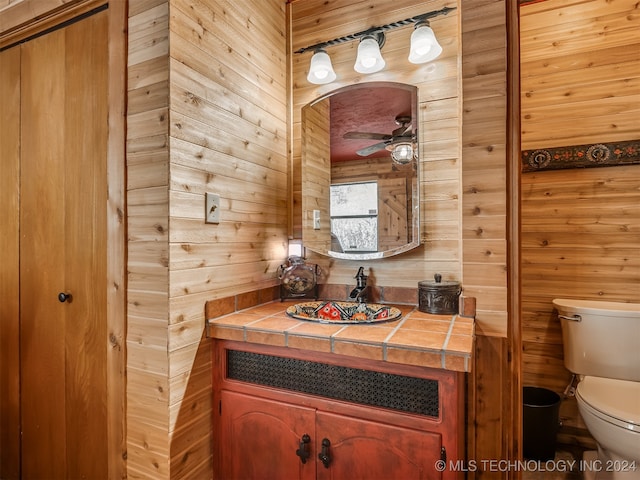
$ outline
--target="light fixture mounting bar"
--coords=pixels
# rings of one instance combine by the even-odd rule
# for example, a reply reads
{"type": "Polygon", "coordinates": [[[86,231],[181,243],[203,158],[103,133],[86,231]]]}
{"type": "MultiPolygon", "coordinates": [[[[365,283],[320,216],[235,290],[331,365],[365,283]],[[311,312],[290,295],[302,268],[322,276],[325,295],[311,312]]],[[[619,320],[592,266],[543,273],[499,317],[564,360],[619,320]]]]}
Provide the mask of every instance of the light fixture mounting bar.
{"type": "Polygon", "coordinates": [[[352,34],[337,38],[298,49],[293,53],[303,53],[307,51],[316,51],[320,49],[356,40],[366,36],[373,36],[380,32],[388,31],[393,29],[433,18],[442,15],[446,15],[457,7],[445,7],[441,9],[383,25],[369,28],[369,29],[352,34]]]}

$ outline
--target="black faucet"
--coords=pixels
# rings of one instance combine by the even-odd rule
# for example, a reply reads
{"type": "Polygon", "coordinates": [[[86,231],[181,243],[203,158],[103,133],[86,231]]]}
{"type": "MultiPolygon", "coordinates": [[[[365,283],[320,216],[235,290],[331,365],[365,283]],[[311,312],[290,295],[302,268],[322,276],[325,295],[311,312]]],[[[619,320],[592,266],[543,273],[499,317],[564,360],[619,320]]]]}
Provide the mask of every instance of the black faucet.
{"type": "Polygon", "coordinates": [[[360,267],[355,277],[357,283],[355,288],[350,292],[349,299],[355,300],[359,303],[366,303],[367,299],[366,290],[367,292],[367,284],[366,284],[368,276],[364,274],[364,267],[360,267]]]}

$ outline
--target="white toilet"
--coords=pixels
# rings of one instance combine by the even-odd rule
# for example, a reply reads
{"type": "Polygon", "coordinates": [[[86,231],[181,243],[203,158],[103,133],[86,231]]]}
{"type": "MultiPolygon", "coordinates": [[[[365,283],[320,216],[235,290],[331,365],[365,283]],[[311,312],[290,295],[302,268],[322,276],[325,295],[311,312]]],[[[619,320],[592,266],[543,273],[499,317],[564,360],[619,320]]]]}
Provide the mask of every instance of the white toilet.
{"type": "Polygon", "coordinates": [[[576,392],[577,404],[581,415],[589,431],[598,445],[597,456],[586,454],[581,466],[587,478],[625,480],[640,479],[640,304],[568,299],[554,299],[553,304],[557,310],[561,322],[564,350],[564,361],[566,368],[580,377],[576,392]]]}

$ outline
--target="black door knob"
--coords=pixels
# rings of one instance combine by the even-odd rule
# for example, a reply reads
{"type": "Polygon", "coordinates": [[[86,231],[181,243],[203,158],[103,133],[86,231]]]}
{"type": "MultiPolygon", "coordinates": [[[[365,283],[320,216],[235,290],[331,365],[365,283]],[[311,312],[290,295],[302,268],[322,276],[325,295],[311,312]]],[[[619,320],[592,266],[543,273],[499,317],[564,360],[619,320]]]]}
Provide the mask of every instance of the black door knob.
{"type": "Polygon", "coordinates": [[[72,298],[71,294],[67,294],[63,292],[62,292],[58,294],[58,300],[62,303],[67,302],[71,302],[72,298]]]}

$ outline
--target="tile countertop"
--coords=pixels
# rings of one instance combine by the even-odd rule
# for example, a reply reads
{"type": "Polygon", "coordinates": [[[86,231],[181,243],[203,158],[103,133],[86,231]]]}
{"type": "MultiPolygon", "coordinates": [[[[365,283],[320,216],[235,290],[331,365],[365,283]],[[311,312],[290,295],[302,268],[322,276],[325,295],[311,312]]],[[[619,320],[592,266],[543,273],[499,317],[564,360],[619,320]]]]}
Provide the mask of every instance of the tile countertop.
{"type": "Polygon", "coordinates": [[[414,305],[392,305],[402,310],[402,315],[397,321],[369,324],[330,324],[294,319],[285,313],[287,307],[298,302],[292,301],[275,301],[207,320],[207,336],[211,338],[240,341],[315,351],[328,352],[355,357],[464,372],[471,371],[474,336],[474,319],[455,315],[437,315],[420,312],[414,305]]]}

